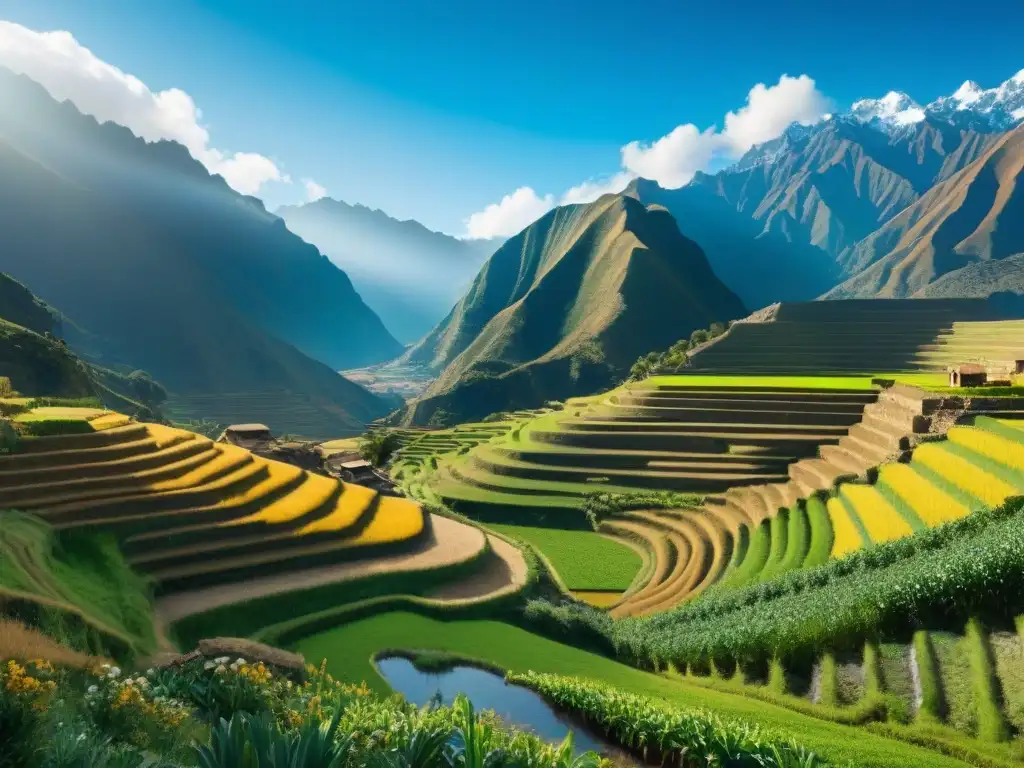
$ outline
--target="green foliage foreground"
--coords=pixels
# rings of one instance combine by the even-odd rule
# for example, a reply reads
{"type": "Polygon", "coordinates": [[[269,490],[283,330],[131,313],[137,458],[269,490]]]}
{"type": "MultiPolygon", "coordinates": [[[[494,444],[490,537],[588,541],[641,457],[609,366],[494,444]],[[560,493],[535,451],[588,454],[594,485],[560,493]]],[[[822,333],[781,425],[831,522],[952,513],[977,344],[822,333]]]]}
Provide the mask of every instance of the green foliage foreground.
{"type": "MultiPolygon", "coordinates": [[[[211,660],[197,659],[180,666],[132,677],[107,664],[88,670],[57,670],[41,659],[23,664],[9,659],[0,669],[0,766],[139,768],[145,765],[215,768],[353,768],[367,766],[406,768],[499,768],[595,768],[608,763],[592,752],[574,755],[572,734],[556,747],[522,731],[502,726],[491,713],[477,714],[467,698],[459,696],[451,706],[412,707],[397,697],[378,698],[365,685],[342,684],[320,668],[307,667],[308,680],[300,685],[267,665],[226,657],[211,660]]],[[[777,735],[742,723],[725,721],[707,713],[677,711],[609,688],[551,675],[530,675],[514,678],[564,707],[584,712],[620,744],[639,752],[654,744],[678,766],[760,766],[764,768],[815,768],[824,764],[817,757],[777,735]]]]}

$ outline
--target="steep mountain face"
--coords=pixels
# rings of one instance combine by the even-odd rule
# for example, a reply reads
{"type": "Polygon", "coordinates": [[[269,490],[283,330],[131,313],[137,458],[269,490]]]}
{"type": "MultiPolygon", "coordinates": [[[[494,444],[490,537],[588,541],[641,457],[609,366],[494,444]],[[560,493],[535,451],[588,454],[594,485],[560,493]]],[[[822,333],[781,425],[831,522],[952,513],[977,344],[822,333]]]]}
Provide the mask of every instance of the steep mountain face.
{"type": "MultiPolygon", "coordinates": [[[[113,123],[100,125],[67,103],[58,104],[33,82],[0,69],[0,268],[31,287],[42,299],[74,319],[77,327],[65,329],[69,343],[95,363],[148,370],[174,394],[211,396],[214,404],[242,393],[274,393],[280,403],[296,398],[322,414],[324,434],[350,432],[388,409],[383,402],[307,354],[339,367],[373,362],[397,354],[402,348],[358,297],[344,273],[292,233],[257,201],[234,193],[219,177],[212,177],[179,145],[167,142],[148,144],[113,123]]],[[[275,429],[289,429],[269,394],[255,403],[249,419],[267,421],[275,429]]],[[[199,407],[186,415],[209,416],[199,407]]]]}
{"type": "Polygon", "coordinates": [[[1020,256],[1024,251],[1024,125],[1002,136],[980,158],[947,180],[941,182],[854,248],[848,262],[856,268],[856,274],[828,294],[827,298],[935,296],[980,296],[999,291],[1021,291],[1020,256]]]}
{"type": "Polygon", "coordinates": [[[673,190],[664,189],[655,182],[639,178],[633,180],[622,194],[638,200],[645,205],[662,205],[674,216],[681,231],[703,249],[715,274],[738,295],[748,308],[757,309],[776,302],[811,300],[834,286],[839,278],[839,272],[833,259],[814,246],[792,242],[777,232],[765,232],[759,222],[736,209],[727,200],[697,184],[673,190]]]}
{"type": "Polygon", "coordinates": [[[441,373],[425,394],[406,409],[406,422],[422,424],[445,417],[453,421],[480,418],[496,410],[536,406],[544,401],[595,391],[624,376],[639,354],[665,347],[701,327],[742,316],[745,310],[741,300],[716,277],[699,245],[682,236],[671,214],[660,206],[647,207],[631,197],[608,194],[591,204],[558,207],[506,242],[485,264],[465,296],[439,326],[401,358],[401,362],[430,366],[441,373]]]}
{"type": "Polygon", "coordinates": [[[0,272],[0,317],[7,321],[24,327],[39,334],[53,333],[60,335],[61,321],[58,313],[33,294],[22,284],[7,274],[0,272]]]}
{"type": "MultiPolygon", "coordinates": [[[[37,164],[91,201],[125,219],[151,240],[145,245],[186,270],[193,269],[220,301],[253,323],[337,369],[384,360],[402,349],[357,295],[346,275],[315,249],[287,230],[282,221],[266,211],[258,200],[234,193],[221,178],[212,176],[180,145],[168,141],[150,144],[134,136],[128,129],[109,123],[101,125],[66,102],[59,104],[31,80],[0,69],[0,136],[9,150],[37,164]]],[[[29,253],[5,253],[0,267],[23,279],[46,298],[47,283],[20,271],[20,263],[31,261],[29,253]]],[[[135,255],[120,241],[120,228],[98,227],[111,258],[133,259],[135,255]]],[[[14,193],[22,179],[5,176],[0,182],[14,193]]],[[[31,230],[5,234],[31,240],[31,230]]]]}
{"type": "Polygon", "coordinates": [[[718,196],[760,224],[764,233],[772,233],[795,245],[812,246],[830,255],[845,271],[852,247],[925,193],[934,184],[950,176],[978,157],[998,137],[929,117],[885,130],[851,117],[835,117],[811,129],[796,127],[774,142],[755,148],[735,166],[712,176],[698,173],[691,184],[718,196]]]}
{"type": "Polygon", "coordinates": [[[414,220],[398,221],[381,211],[326,198],[308,204],[282,207],[276,212],[297,235],[316,246],[350,277],[361,297],[380,317],[390,332],[402,343],[411,343],[420,339],[448,313],[464,292],[484,261],[501,243],[490,241],[465,241],[430,230],[414,220]]]}
{"type": "Polygon", "coordinates": [[[94,389],[88,369],[52,332],[59,329],[59,322],[55,312],[20,283],[4,273],[0,273],[0,377],[9,378],[14,390],[29,396],[83,397],[93,395],[94,389]]]}

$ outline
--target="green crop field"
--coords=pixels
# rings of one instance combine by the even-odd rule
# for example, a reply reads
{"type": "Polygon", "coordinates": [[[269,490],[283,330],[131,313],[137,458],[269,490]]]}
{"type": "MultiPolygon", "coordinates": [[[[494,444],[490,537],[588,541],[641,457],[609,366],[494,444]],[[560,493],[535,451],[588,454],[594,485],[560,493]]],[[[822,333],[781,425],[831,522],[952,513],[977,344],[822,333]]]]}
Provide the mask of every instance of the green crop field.
{"type": "Polygon", "coordinates": [[[371,657],[384,650],[433,650],[446,652],[518,672],[534,671],[580,676],[605,682],[630,692],[654,697],[679,706],[711,709],[721,716],[752,720],[783,732],[839,765],[851,760],[859,768],[925,767],[952,768],[967,763],[858,729],[813,718],[764,702],[646,673],[608,659],[534,635],[516,627],[493,621],[466,621],[444,622],[409,613],[395,612],[359,621],[302,640],[297,648],[311,663],[326,658],[329,672],[342,680],[357,683],[365,680],[371,688],[385,694],[389,689],[372,664],[371,657]]]}
{"type": "Polygon", "coordinates": [[[719,375],[677,375],[653,376],[644,383],[656,387],[719,387],[726,388],[741,387],[745,388],[828,389],[846,389],[869,390],[873,389],[872,376],[801,376],[779,375],[757,375],[753,376],[737,374],[719,375]]]}
{"type": "Polygon", "coordinates": [[[629,587],[642,564],[639,554],[631,548],[592,531],[559,529],[500,524],[491,524],[490,527],[508,536],[520,539],[536,547],[550,562],[570,590],[624,590],[629,587]]]}

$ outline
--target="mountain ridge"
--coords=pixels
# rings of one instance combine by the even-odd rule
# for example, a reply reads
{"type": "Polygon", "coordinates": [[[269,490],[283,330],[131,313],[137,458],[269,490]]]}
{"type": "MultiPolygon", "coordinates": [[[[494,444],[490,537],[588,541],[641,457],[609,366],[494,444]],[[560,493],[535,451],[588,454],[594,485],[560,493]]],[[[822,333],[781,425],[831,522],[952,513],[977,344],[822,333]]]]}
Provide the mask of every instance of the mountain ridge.
{"type": "MultiPolygon", "coordinates": [[[[922,295],[962,296],[967,286],[980,284],[976,278],[958,286],[954,276],[960,270],[969,269],[963,276],[981,277],[981,272],[987,272],[990,281],[994,278],[993,266],[980,271],[979,264],[998,262],[1024,252],[1024,129],[1024,124],[1004,135],[973,163],[939,184],[857,246],[853,253],[858,269],[852,277],[825,295],[830,299],[874,296],[899,297],[922,295]]],[[[1019,285],[1020,281],[1011,271],[990,286],[1002,290],[1005,284],[1019,285]]]]}
{"type": "MultiPolygon", "coordinates": [[[[212,176],[179,145],[169,142],[147,143],[119,125],[98,122],[67,103],[58,103],[32,81],[0,69],[0,270],[9,272],[50,305],[60,307],[77,325],[64,329],[69,344],[89,362],[112,368],[146,369],[175,395],[210,395],[222,402],[245,392],[279,392],[281,401],[314,402],[329,433],[351,432],[389,409],[385,402],[348,381],[307,352],[334,362],[378,360],[397,354],[402,349],[359,298],[346,275],[291,232],[256,199],[235,194],[220,177],[212,176]]],[[[250,420],[263,420],[282,430],[290,425],[279,409],[255,405],[250,420]]],[[[199,409],[186,414],[197,419],[210,415],[199,409]]]]}
{"type": "Polygon", "coordinates": [[[593,203],[559,206],[509,240],[486,262],[467,293],[445,320],[398,361],[439,370],[439,376],[420,399],[410,404],[403,417],[407,423],[429,423],[439,412],[459,420],[480,418],[498,409],[534,407],[547,400],[592,392],[625,375],[638,356],[687,336],[697,328],[742,316],[746,311],[740,299],[717,278],[699,246],[681,234],[671,213],[659,206],[646,206],[633,198],[606,194],[593,203]]]}

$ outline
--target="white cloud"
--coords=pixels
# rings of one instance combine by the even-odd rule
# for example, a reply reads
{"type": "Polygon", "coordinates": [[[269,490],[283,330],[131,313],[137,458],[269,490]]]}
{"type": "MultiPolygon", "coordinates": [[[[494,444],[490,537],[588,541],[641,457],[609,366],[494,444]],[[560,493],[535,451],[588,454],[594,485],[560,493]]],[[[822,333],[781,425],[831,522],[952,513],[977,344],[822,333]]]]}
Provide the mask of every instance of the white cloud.
{"type": "Polygon", "coordinates": [[[571,188],[562,196],[560,204],[588,203],[592,202],[605,194],[621,192],[635,176],[629,172],[623,171],[604,179],[591,179],[571,188]]]}
{"type": "Polygon", "coordinates": [[[307,195],[308,202],[313,202],[327,196],[328,192],[326,188],[311,178],[306,178],[302,180],[302,182],[305,188],[307,195]]]}
{"type": "Polygon", "coordinates": [[[824,118],[830,110],[830,101],[816,88],[815,81],[803,73],[798,77],[782,76],[777,84],[769,87],[760,82],[749,91],[746,105],[736,112],[726,114],[723,134],[734,155],[740,155],[754,146],[778,137],[793,122],[810,125],[824,118]]]}
{"type": "Polygon", "coordinates": [[[291,181],[272,160],[260,154],[245,152],[226,153],[210,146],[209,132],[200,122],[202,113],[186,91],[175,88],[154,92],[139,79],[100,59],[82,45],[67,31],[37,32],[15,23],[0,21],[0,64],[41,84],[57,100],[69,100],[81,110],[103,122],[112,121],[127,127],[137,135],[149,141],[168,139],[182,144],[213,173],[219,173],[235,189],[244,194],[256,194],[265,183],[273,181],[286,182],[291,181]]]}
{"type": "MultiPolygon", "coordinates": [[[[797,77],[782,75],[776,85],[757,84],[749,91],[745,106],[724,115],[724,129],[720,131],[715,125],[702,130],[692,123],[679,125],[668,134],[650,143],[633,141],[621,148],[621,171],[604,179],[591,179],[569,189],[561,198],[559,204],[592,202],[603,194],[621,191],[631,179],[638,176],[654,180],[667,189],[676,189],[688,183],[697,172],[708,169],[715,157],[737,158],[753,146],[777,138],[792,122],[809,125],[828,118],[831,104],[808,75],[803,74],[797,77]]],[[[541,199],[532,188],[523,187],[504,199],[467,219],[467,238],[490,236],[473,233],[514,234],[550,209],[553,204],[551,194],[541,199]]]]}
{"type": "Polygon", "coordinates": [[[512,193],[503,197],[500,202],[488,205],[484,210],[473,214],[466,220],[466,237],[472,239],[498,237],[509,237],[516,234],[549,211],[554,207],[554,198],[551,194],[540,197],[531,187],[520,187],[512,193]]]}
{"type": "Polygon", "coordinates": [[[735,112],[730,111],[724,118],[724,130],[719,131],[715,125],[701,131],[693,124],[680,125],[667,135],[649,145],[633,141],[622,149],[623,167],[637,175],[652,179],[667,188],[677,188],[687,183],[697,171],[705,170],[715,156],[738,157],[753,146],[777,137],[793,122],[810,125],[824,118],[829,112],[830,102],[816,87],[814,80],[804,74],[795,78],[784,74],[776,85],[757,84],[749,91],[746,105],[735,112]]]}
{"type": "Polygon", "coordinates": [[[638,176],[655,180],[664,187],[672,189],[680,187],[689,182],[696,172],[707,167],[721,143],[721,138],[712,127],[702,132],[693,123],[676,127],[672,132],[650,144],[633,141],[621,149],[622,164],[630,172],[638,176]]]}

